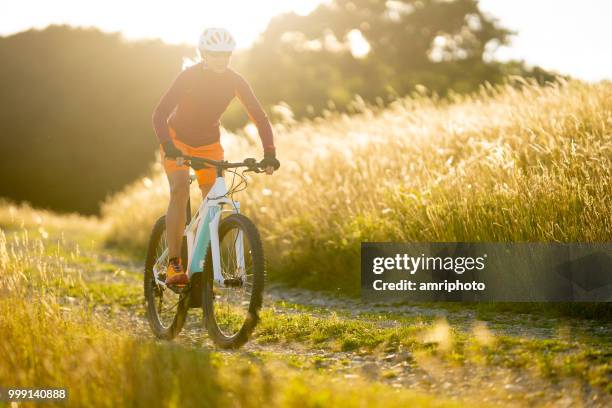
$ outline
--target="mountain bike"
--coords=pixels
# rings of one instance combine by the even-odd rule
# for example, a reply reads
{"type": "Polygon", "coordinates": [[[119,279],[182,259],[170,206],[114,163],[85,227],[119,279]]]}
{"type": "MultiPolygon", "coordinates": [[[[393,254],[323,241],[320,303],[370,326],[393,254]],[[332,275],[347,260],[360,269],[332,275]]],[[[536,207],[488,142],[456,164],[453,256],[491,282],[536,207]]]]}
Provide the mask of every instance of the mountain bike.
{"type": "MultiPolygon", "coordinates": [[[[169,262],[165,223],[165,216],[160,217],[153,226],[147,250],[144,275],[144,289],[147,317],[152,331],[158,338],[170,340],[179,334],[185,322],[188,310],[192,308],[202,308],[206,328],[213,342],[221,348],[238,348],[246,342],[258,322],[264,284],[264,256],[260,235],[254,223],[240,212],[240,203],[233,200],[233,194],[248,187],[245,172],[260,173],[264,171],[254,158],[249,158],[237,163],[184,156],[183,161],[194,169],[206,167],[216,167],[216,181],[192,217],[190,199],[186,207],[187,221],[183,236],[181,259],[189,278],[189,283],[183,286],[165,285],[166,268],[169,262]],[[223,174],[224,170],[233,173],[231,187],[227,188],[223,174]],[[246,168],[239,174],[238,168],[246,168]],[[239,180],[235,185],[236,175],[239,180]]],[[[190,184],[196,178],[190,175],[190,184]]]]}

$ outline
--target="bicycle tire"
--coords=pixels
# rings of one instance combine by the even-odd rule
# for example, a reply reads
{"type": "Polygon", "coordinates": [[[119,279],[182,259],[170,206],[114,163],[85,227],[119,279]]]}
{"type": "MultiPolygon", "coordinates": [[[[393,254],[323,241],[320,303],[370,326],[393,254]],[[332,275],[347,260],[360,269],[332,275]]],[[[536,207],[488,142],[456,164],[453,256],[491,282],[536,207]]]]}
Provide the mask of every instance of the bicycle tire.
{"type": "Polygon", "coordinates": [[[238,228],[243,232],[243,236],[248,242],[249,253],[252,260],[252,289],[250,295],[248,312],[238,332],[230,336],[225,335],[217,323],[215,311],[215,303],[213,274],[211,246],[209,244],[205,260],[203,294],[203,308],[206,327],[210,337],[216,345],[222,348],[231,349],[239,348],[247,342],[259,320],[259,311],[262,305],[262,301],[265,277],[263,246],[258,230],[252,221],[242,214],[232,214],[221,220],[219,227],[219,237],[220,247],[226,234],[234,228],[238,228]]]}
{"type": "MultiPolygon", "coordinates": [[[[151,233],[147,249],[144,274],[144,294],[145,298],[147,319],[154,334],[158,339],[171,340],[177,336],[182,329],[186,319],[188,309],[189,297],[188,293],[179,295],[179,300],[177,304],[176,313],[171,323],[165,327],[161,321],[156,306],[156,290],[161,290],[156,287],[153,271],[153,267],[157,258],[156,251],[159,246],[166,228],[165,221],[165,216],[161,216],[155,223],[151,233]]],[[[165,289],[165,291],[170,291],[170,289],[165,289]]],[[[161,293],[163,297],[163,291],[161,293]]]]}

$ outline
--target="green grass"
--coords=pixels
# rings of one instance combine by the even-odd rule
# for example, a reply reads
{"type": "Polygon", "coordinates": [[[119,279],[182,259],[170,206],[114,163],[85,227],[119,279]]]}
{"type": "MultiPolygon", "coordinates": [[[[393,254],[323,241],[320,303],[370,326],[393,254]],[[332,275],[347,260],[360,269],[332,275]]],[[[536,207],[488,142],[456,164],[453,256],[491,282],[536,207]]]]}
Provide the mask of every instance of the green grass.
{"type": "MultiPolygon", "coordinates": [[[[242,201],[241,211],[255,220],[263,237],[270,278],[303,287],[351,295],[359,293],[359,251],[361,242],[393,241],[398,242],[606,242],[612,237],[612,135],[609,114],[612,109],[612,83],[590,84],[561,80],[544,87],[528,83],[483,88],[479,93],[443,100],[416,95],[395,101],[388,109],[366,108],[360,114],[349,116],[339,114],[277,130],[277,151],[283,167],[272,177],[252,176],[247,190],[235,197],[242,201]]],[[[103,213],[108,226],[107,245],[143,251],[153,221],[164,213],[168,199],[166,182],[158,162],[150,176],[131,185],[105,203],[103,213]],[[144,209],[141,202],[153,203],[144,209]]],[[[234,135],[228,135],[227,157],[238,158],[252,155],[253,146],[234,135]]],[[[608,306],[553,306],[561,313],[583,313],[587,316],[611,315],[608,306]]]]}
{"type": "MultiPolygon", "coordinates": [[[[547,338],[494,334],[488,329],[504,323],[504,316],[489,311],[480,317],[492,319],[488,325],[474,324],[464,317],[455,320],[451,313],[466,310],[459,304],[446,304],[449,321],[439,317],[380,312],[331,311],[326,308],[279,301],[264,310],[252,343],[274,352],[228,354],[144,338],[132,330],[124,316],[136,313],[142,300],[141,276],[138,271],[113,263],[113,253],[99,254],[95,243],[92,251],[80,251],[75,242],[66,242],[57,247],[58,237],[34,238],[28,230],[15,228],[7,235],[0,232],[0,317],[0,354],[8,357],[0,362],[0,383],[18,386],[64,386],[70,389],[70,406],[307,406],[459,406],[463,403],[391,387],[389,383],[402,375],[390,367],[382,368],[378,379],[369,379],[350,370],[352,356],[365,356],[382,361],[390,354],[396,354],[416,370],[427,370],[430,365],[471,370],[496,370],[500,367],[532,373],[553,383],[570,379],[610,393],[610,337],[572,327],[572,335],[547,338]]],[[[542,327],[564,327],[569,321],[546,322],[547,316],[530,315],[530,320],[542,327]]],[[[119,257],[120,265],[127,260],[119,257]]]]}
{"type": "Polygon", "coordinates": [[[69,392],[68,406],[83,407],[149,406],[188,407],[215,406],[239,406],[243,407],[278,406],[314,407],[323,406],[397,406],[452,407],[460,404],[435,396],[429,396],[406,390],[396,390],[382,383],[333,378],[323,373],[295,371],[295,367],[282,361],[261,365],[239,355],[223,354],[135,336],[122,320],[111,321],[112,315],[95,313],[96,306],[109,305],[133,312],[132,306],[142,300],[141,286],[130,273],[114,276],[121,282],[111,283],[105,281],[112,268],[96,259],[86,259],[81,255],[50,252],[40,239],[29,239],[24,230],[8,238],[0,229],[0,317],[0,356],[0,385],[12,387],[66,387],[69,392]]]}
{"type": "Polygon", "coordinates": [[[221,357],[204,350],[193,349],[129,337],[104,328],[93,315],[76,310],[68,312],[48,298],[38,304],[2,299],[0,303],[0,315],[12,317],[0,321],[0,333],[3,337],[0,350],[4,357],[0,365],[0,383],[14,387],[66,387],[69,391],[68,406],[84,407],[145,406],[179,406],[183,407],[226,406],[256,407],[263,406],[364,406],[398,406],[451,407],[459,404],[405,390],[399,391],[382,384],[353,381],[332,381],[321,373],[299,373],[277,364],[272,372],[272,367],[260,366],[226,355],[221,357]]]}
{"type": "Polygon", "coordinates": [[[375,316],[362,315],[358,318],[339,318],[336,313],[324,313],[321,309],[315,315],[307,312],[284,314],[268,310],[262,314],[262,319],[257,331],[256,341],[260,343],[303,344],[332,351],[359,351],[377,354],[393,353],[404,350],[436,356],[450,364],[475,365],[481,361],[492,367],[499,366],[526,369],[535,367],[537,372],[552,379],[563,377],[576,377],[593,385],[607,387],[612,374],[612,343],[609,338],[600,338],[593,342],[584,342],[579,339],[543,339],[504,335],[493,335],[487,330],[484,337],[481,329],[460,330],[451,326],[444,320],[433,321],[421,318],[398,318],[391,314],[379,313],[375,316]],[[392,327],[380,326],[380,320],[386,321],[393,320],[399,324],[392,327]]]}
{"type": "MultiPolygon", "coordinates": [[[[280,302],[265,311],[251,343],[261,348],[280,350],[259,360],[257,353],[223,353],[145,338],[104,310],[116,308],[124,314],[135,313],[142,301],[141,268],[144,247],[155,219],[163,213],[169,197],[159,163],[150,175],[107,201],[102,219],[68,216],[3,202],[0,208],[0,385],[69,387],[71,406],[454,406],[443,397],[396,389],[387,384],[399,374],[387,368],[376,381],[344,376],[355,355],[383,359],[387,353],[402,354],[414,369],[459,368],[493,374],[503,368],[562,385],[571,380],[583,387],[612,392],[610,304],[436,304],[449,318],[387,313],[355,313],[280,302]],[[532,335],[531,326],[554,333],[546,336],[532,335]],[[466,319],[466,310],[487,323],[466,319]],[[339,356],[333,361],[314,350],[339,356]],[[300,357],[301,352],[315,353],[313,357],[300,357]]],[[[355,296],[359,288],[359,244],[363,241],[608,241],[612,235],[611,133],[612,85],[562,82],[545,88],[535,86],[486,88],[480,94],[459,97],[452,103],[417,97],[400,100],[387,110],[371,109],[353,117],[337,116],[291,126],[277,142],[283,167],[274,177],[253,177],[242,200],[242,211],[254,219],[264,238],[270,277],[296,285],[355,296]]],[[[247,143],[231,136],[228,157],[249,156],[247,143]]]]}

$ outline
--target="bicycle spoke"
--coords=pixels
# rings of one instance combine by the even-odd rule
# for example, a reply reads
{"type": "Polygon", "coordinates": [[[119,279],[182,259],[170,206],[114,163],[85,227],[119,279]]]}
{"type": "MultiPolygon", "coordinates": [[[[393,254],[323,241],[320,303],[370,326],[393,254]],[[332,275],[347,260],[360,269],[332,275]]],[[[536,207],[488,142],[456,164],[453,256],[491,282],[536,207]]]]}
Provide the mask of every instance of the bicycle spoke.
{"type": "MultiPolygon", "coordinates": [[[[156,317],[162,327],[167,328],[171,326],[174,320],[176,307],[181,301],[180,296],[171,291],[160,286],[154,279],[155,296],[157,299],[157,304],[155,308],[156,313],[156,317]]],[[[158,274],[164,274],[168,264],[168,259],[167,254],[168,244],[167,235],[164,228],[164,231],[161,235],[155,250],[155,262],[154,267],[158,272],[158,274]],[[166,255],[162,258],[162,257],[166,251],[166,255]]]]}
{"type": "Polygon", "coordinates": [[[215,319],[220,330],[226,336],[232,336],[238,331],[248,316],[248,310],[252,288],[252,280],[253,278],[251,256],[252,252],[249,247],[250,243],[244,240],[244,235],[239,228],[235,228],[227,232],[220,243],[220,252],[222,275],[224,279],[240,280],[236,286],[226,287],[219,287],[218,296],[214,300],[217,305],[215,319]],[[239,256],[242,256],[243,270],[239,269],[239,256]],[[238,253],[239,246],[242,247],[242,255],[238,253]],[[241,246],[238,241],[242,237],[243,241],[241,246]]]}
{"type": "Polygon", "coordinates": [[[168,312],[178,306],[182,299],[179,299],[178,301],[170,306],[167,307],[163,309],[164,312],[168,312]]]}

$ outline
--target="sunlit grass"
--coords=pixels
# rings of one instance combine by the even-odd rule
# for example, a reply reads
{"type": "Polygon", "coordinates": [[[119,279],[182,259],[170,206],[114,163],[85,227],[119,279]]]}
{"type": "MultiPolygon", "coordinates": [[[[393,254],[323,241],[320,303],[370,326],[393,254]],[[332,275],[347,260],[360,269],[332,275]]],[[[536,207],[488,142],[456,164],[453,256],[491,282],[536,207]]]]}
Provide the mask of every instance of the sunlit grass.
{"type": "MultiPolygon", "coordinates": [[[[27,231],[28,237],[33,239],[40,238],[43,242],[49,239],[60,238],[61,242],[65,243],[64,236],[69,235],[72,241],[78,241],[82,245],[92,247],[92,240],[98,240],[106,234],[107,224],[101,219],[94,217],[89,217],[74,213],[70,214],[58,214],[54,212],[38,208],[32,208],[28,203],[16,204],[0,198],[0,227],[9,235],[15,232],[20,234],[27,231]]],[[[66,249],[62,246],[61,250],[66,249]]]]}
{"type": "MultiPolygon", "coordinates": [[[[251,175],[249,189],[239,195],[244,213],[255,220],[264,239],[269,276],[309,287],[355,292],[358,282],[360,241],[609,241],[612,236],[612,189],[610,182],[612,147],[612,84],[560,83],[543,88],[531,84],[482,89],[481,94],[454,97],[448,102],[418,94],[398,101],[386,110],[356,105],[360,113],[352,116],[329,113],[325,118],[294,124],[279,124],[275,127],[281,170],[272,177],[251,175]]],[[[164,213],[168,202],[167,182],[158,163],[147,176],[105,202],[102,219],[58,215],[23,205],[0,203],[0,385],[68,387],[71,406],[446,406],[449,402],[374,382],[305,370],[296,372],[277,362],[258,363],[248,359],[137,337],[103,309],[113,306],[131,314],[143,302],[139,277],[85,254],[105,252],[97,243],[103,236],[107,246],[134,253],[139,262],[155,219],[164,213]]],[[[444,319],[430,320],[416,316],[390,317],[396,323],[388,327],[372,316],[353,317],[306,308],[280,314],[266,308],[252,340],[255,345],[324,350],[329,353],[406,354],[412,365],[427,370],[450,366],[487,370],[516,369],[550,381],[574,381],[610,392],[609,342],[604,336],[588,338],[560,335],[545,339],[495,333],[490,323],[478,322],[463,332],[444,319]]],[[[259,155],[255,135],[248,131],[243,136],[225,135],[226,158],[233,160],[259,155]]],[[[500,310],[496,304],[479,310],[480,316],[495,316],[500,310]]],[[[316,362],[297,359],[292,364],[316,367],[316,362]]],[[[199,195],[195,187],[191,191],[197,205],[199,195]]],[[[383,378],[398,375],[390,369],[383,378]]]]}
{"type": "Polygon", "coordinates": [[[243,305],[242,307],[226,304],[216,303],[214,314],[214,318],[219,328],[224,335],[231,336],[238,332],[247,318],[247,306],[243,305]]]}
{"type": "MultiPolygon", "coordinates": [[[[359,244],[363,241],[533,241],[609,241],[612,236],[612,132],[612,83],[589,84],[562,81],[543,87],[517,79],[514,84],[496,87],[484,86],[478,94],[451,96],[450,100],[439,100],[422,92],[396,102],[384,110],[356,104],[359,115],[328,113],[325,118],[294,124],[278,124],[275,128],[277,148],[282,167],[273,177],[253,176],[246,192],[239,195],[243,212],[254,219],[263,236],[270,276],[311,287],[356,292],[359,279],[359,244]]],[[[107,242],[142,252],[153,221],[164,212],[167,201],[166,183],[158,163],[151,176],[132,185],[106,203],[103,213],[110,226],[107,242]]],[[[257,154],[255,134],[247,132],[244,138],[225,134],[226,158],[236,160],[257,154]]]]}
{"type": "Polygon", "coordinates": [[[519,368],[533,371],[536,375],[556,379],[569,376],[578,378],[595,386],[607,387],[610,367],[607,355],[610,350],[610,343],[602,340],[595,345],[585,344],[569,338],[536,339],[517,336],[494,334],[484,321],[474,321],[470,330],[462,331],[450,325],[444,317],[429,322],[419,317],[408,321],[401,319],[391,327],[382,326],[376,319],[341,317],[334,313],[317,316],[309,313],[289,314],[280,314],[267,310],[262,315],[255,341],[262,343],[278,343],[283,344],[300,343],[333,351],[361,351],[365,353],[396,353],[409,350],[414,357],[424,359],[413,363],[426,366],[429,358],[436,357],[438,361],[462,366],[519,368]]]}
{"type": "MultiPolygon", "coordinates": [[[[96,313],[96,307],[115,304],[121,308],[123,296],[118,297],[109,292],[111,285],[101,287],[88,281],[79,270],[79,257],[65,257],[63,253],[49,253],[42,238],[30,238],[26,229],[17,229],[9,236],[0,228],[0,356],[0,382],[4,387],[51,388],[67,388],[69,397],[67,405],[76,407],[159,406],[199,407],[204,406],[232,406],[249,407],[272,406],[320,406],[357,407],[368,401],[368,406],[460,406],[456,403],[437,397],[423,395],[406,390],[396,390],[381,383],[368,383],[362,380],[347,381],[313,373],[298,373],[281,364],[259,365],[235,355],[217,355],[204,349],[191,348],[134,336],[121,320],[104,313],[96,313]]],[[[136,284],[119,285],[132,291],[136,284]]],[[[141,300],[136,293],[127,293],[136,300],[141,300]]]]}
{"type": "MultiPolygon", "coordinates": [[[[281,364],[279,360],[259,362],[248,355],[217,354],[202,348],[191,348],[153,340],[130,331],[129,323],[104,311],[108,307],[121,308],[134,317],[140,313],[135,309],[142,300],[141,283],[130,273],[120,273],[107,265],[66,250],[54,250],[54,243],[33,237],[25,228],[0,233],[0,333],[0,346],[0,383],[25,387],[68,387],[70,395],[69,406],[322,406],[440,406],[453,405],[440,397],[426,397],[407,390],[398,390],[376,381],[367,381],[359,375],[317,371],[317,356],[310,360],[305,356],[281,364]],[[237,377],[241,387],[235,386],[237,377]],[[102,274],[113,275],[106,279],[102,274]]],[[[320,308],[305,308],[280,302],[278,310],[266,308],[252,340],[254,344],[323,351],[328,353],[349,352],[382,357],[394,352],[416,368],[428,370],[447,365],[462,370],[504,368],[527,370],[540,378],[574,380],[600,388],[609,387],[609,348],[607,340],[587,345],[563,334],[546,340],[495,334],[485,322],[475,322],[470,330],[463,332],[443,318],[433,319],[418,316],[375,314],[350,317],[320,308]],[[392,320],[394,325],[383,324],[392,320]]],[[[394,370],[381,373],[382,378],[394,378],[394,370]]]]}

